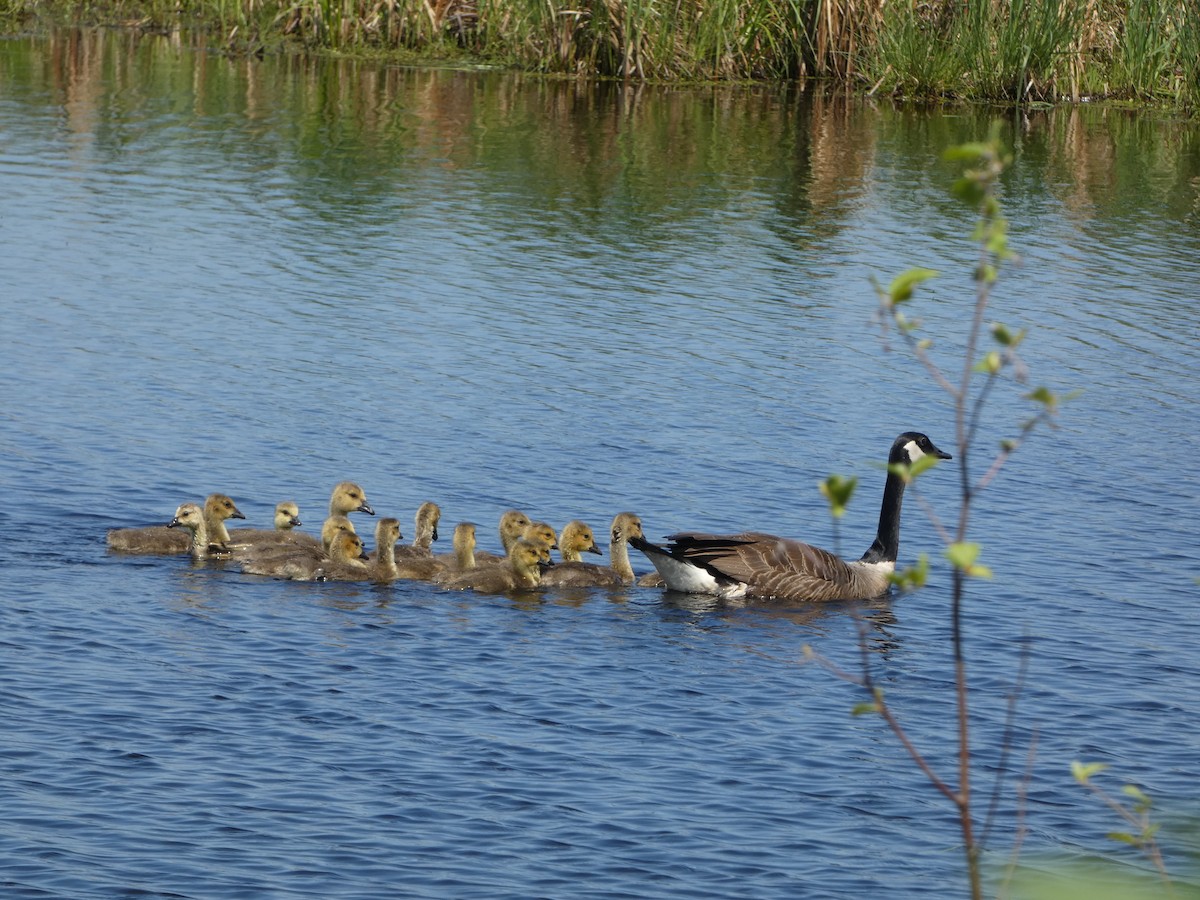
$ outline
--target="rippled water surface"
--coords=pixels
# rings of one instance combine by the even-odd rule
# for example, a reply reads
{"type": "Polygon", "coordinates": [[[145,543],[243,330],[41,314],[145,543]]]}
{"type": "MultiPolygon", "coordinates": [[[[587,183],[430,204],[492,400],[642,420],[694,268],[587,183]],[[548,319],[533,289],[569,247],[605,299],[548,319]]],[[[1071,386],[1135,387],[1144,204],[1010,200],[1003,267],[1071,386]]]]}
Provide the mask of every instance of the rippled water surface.
{"type": "MultiPolygon", "coordinates": [[[[895,433],[915,427],[950,447],[955,427],[948,401],[917,363],[880,343],[870,281],[920,263],[943,271],[914,305],[940,361],[957,372],[971,293],[970,216],[949,199],[944,147],[986,134],[986,115],[922,112],[749,89],[640,91],[497,75],[271,59],[229,60],[166,38],[79,34],[0,41],[0,306],[4,331],[0,623],[0,883],[5,897],[907,897],[964,893],[955,817],[878,718],[849,714],[864,693],[805,658],[805,646],[857,674],[861,647],[908,733],[949,780],[956,779],[947,583],[937,530],[916,502],[907,504],[902,555],[935,560],[928,587],[872,604],[732,609],[647,588],[548,593],[536,600],[448,593],[414,581],[385,586],[283,583],[181,558],[122,557],[105,551],[107,528],[167,521],[178,503],[223,490],[261,527],[279,499],[295,499],[314,530],[335,481],[358,480],[377,512],[405,523],[424,499],[441,504],[443,544],[456,521],[476,521],[490,550],[499,513],[513,505],[557,525],[582,517],[603,534],[616,511],[636,510],[653,538],[681,528],[774,530],[857,555],[874,534],[882,459],[895,433]],[[831,472],[859,475],[859,493],[835,535],[816,484],[831,472]]],[[[980,499],[971,530],[996,578],[972,584],[965,624],[973,694],[974,777],[982,821],[996,771],[1007,765],[984,860],[995,891],[1023,827],[1022,859],[1041,867],[1095,855],[1140,868],[1142,857],[1105,837],[1125,825],[1069,777],[1071,760],[1106,762],[1105,788],[1135,782],[1153,797],[1169,864],[1183,877],[1200,779],[1200,631],[1195,399],[1200,388],[1200,128],[1168,118],[1087,108],[1034,113],[1004,123],[1016,159],[1002,191],[1021,265],[1004,272],[990,315],[1030,332],[1023,350],[1035,384],[1076,391],[1055,431],[1037,432],[980,499]],[[1011,736],[1004,723],[1024,647],[1029,661],[1011,736]]],[[[974,467],[1031,412],[1018,387],[1002,384],[989,399],[974,467]]],[[[947,522],[958,514],[955,467],[923,476],[921,497],[947,522]]]]}

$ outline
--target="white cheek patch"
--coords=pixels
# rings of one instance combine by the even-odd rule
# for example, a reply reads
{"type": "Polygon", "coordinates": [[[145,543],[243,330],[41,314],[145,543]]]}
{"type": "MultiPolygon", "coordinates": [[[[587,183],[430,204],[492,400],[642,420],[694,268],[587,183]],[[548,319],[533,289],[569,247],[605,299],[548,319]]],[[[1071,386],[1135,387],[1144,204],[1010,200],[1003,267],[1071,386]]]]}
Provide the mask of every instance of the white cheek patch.
{"type": "Polygon", "coordinates": [[[904,449],[908,456],[909,462],[911,463],[915,462],[926,455],[917,444],[916,442],[910,440],[906,444],[904,449]]]}

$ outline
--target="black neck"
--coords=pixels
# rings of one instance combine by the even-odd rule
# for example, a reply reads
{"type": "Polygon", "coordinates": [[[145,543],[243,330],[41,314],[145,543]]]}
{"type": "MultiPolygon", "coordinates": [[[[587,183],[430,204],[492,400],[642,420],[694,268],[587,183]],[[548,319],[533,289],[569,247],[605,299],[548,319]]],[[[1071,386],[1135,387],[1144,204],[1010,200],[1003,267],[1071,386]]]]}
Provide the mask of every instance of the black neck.
{"type": "Polygon", "coordinates": [[[898,557],[899,547],[900,515],[905,483],[902,478],[889,471],[885,486],[876,539],[860,561],[868,563],[895,562],[898,557]]]}

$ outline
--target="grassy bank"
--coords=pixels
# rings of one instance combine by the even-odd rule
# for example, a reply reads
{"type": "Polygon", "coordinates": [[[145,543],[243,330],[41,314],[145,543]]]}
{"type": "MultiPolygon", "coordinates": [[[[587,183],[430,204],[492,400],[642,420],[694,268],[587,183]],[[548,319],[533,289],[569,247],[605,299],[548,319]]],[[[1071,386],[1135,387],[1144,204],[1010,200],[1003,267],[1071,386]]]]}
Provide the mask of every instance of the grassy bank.
{"type": "Polygon", "coordinates": [[[1200,106],[1200,5],[1193,0],[737,0],[347,0],[21,0],[0,0],[11,22],[46,16],[60,22],[134,25],[145,28],[201,27],[235,52],[263,52],[287,44],[311,50],[429,57],[466,56],[536,71],[640,80],[790,80],[814,77],[893,96],[1021,102],[1111,98],[1200,106]]]}

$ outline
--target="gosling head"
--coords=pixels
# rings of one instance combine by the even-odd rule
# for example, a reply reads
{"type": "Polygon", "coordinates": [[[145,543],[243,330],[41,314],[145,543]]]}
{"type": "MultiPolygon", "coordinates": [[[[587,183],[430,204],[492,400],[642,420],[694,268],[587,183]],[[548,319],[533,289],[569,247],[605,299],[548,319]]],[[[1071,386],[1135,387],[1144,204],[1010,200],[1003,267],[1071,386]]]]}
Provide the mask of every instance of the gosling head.
{"type": "Polygon", "coordinates": [[[532,522],[521,510],[511,509],[502,514],[499,521],[499,532],[502,544],[506,552],[510,549],[515,541],[520,538],[523,532],[532,522]]]}
{"type": "Polygon", "coordinates": [[[375,515],[374,511],[367,502],[364,491],[356,484],[348,481],[337,484],[331,494],[329,511],[331,515],[345,515],[351,512],[363,512],[369,515],[375,515]]]}
{"type": "Polygon", "coordinates": [[[556,531],[546,522],[534,522],[527,526],[521,535],[523,539],[537,543],[544,543],[548,549],[558,549],[558,541],[556,531]]]}
{"type": "Polygon", "coordinates": [[[440,507],[434,502],[425,502],[418,508],[415,518],[415,540],[417,545],[428,549],[431,542],[439,540],[438,528],[441,512],[440,507]]]}
{"type": "Polygon", "coordinates": [[[279,531],[288,531],[302,525],[297,504],[291,501],[286,501],[276,504],[273,521],[275,529],[279,531]]]}
{"type": "Polygon", "coordinates": [[[403,539],[399,520],[391,517],[384,517],[379,520],[376,526],[375,535],[376,547],[380,548],[389,545],[395,545],[397,541],[403,539]]]}
{"type": "Polygon", "coordinates": [[[194,532],[204,528],[204,516],[202,508],[194,503],[185,503],[178,506],[173,519],[167,524],[168,528],[182,527],[194,532]]]}
{"type": "Polygon", "coordinates": [[[210,521],[217,522],[229,519],[245,519],[244,515],[239,511],[231,498],[225,494],[215,493],[206,497],[204,510],[210,521]]]}
{"type": "Polygon", "coordinates": [[[337,533],[342,532],[356,533],[356,530],[351,520],[345,515],[338,514],[329,516],[322,525],[322,543],[328,549],[337,533]]]}
{"type": "Polygon", "coordinates": [[[453,538],[453,544],[456,549],[469,549],[473,552],[476,546],[476,527],[475,523],[463,522],[456,525],[453,538]]]}
{"type": "Polygon", "coordinates": [[[579,520],[572,520],[563,528],[559,542],[564,561],[574,561],[579,559],[581,553],[586,552],[597,554],[603,554],[596,544],[593,530],[585,523],[579,520]]]}
{"type": "Polygon", "coordinates": [[[641,519],[635,514],[628,512],[624,512],[616,515],[613,520],[611,527],[611,542],[618,543],[627,542],[632,538],[644,538],[642,523],[641,519]]]}
{"type": "Polygon", "coordinates": [[[366,559],[365,548],[362,539],[352,532],[338,531],[330,545],[329,555],[334,561],[353,563],[366,559]]]}
{"type": "Polygon", "coordinates": [[[549,555],[548,548],[520,538],[513,546],[510,554],[513,570],[518,580],[526,587],[535,587],[540,584],[541,572],[548,563],[549,555]]]}

